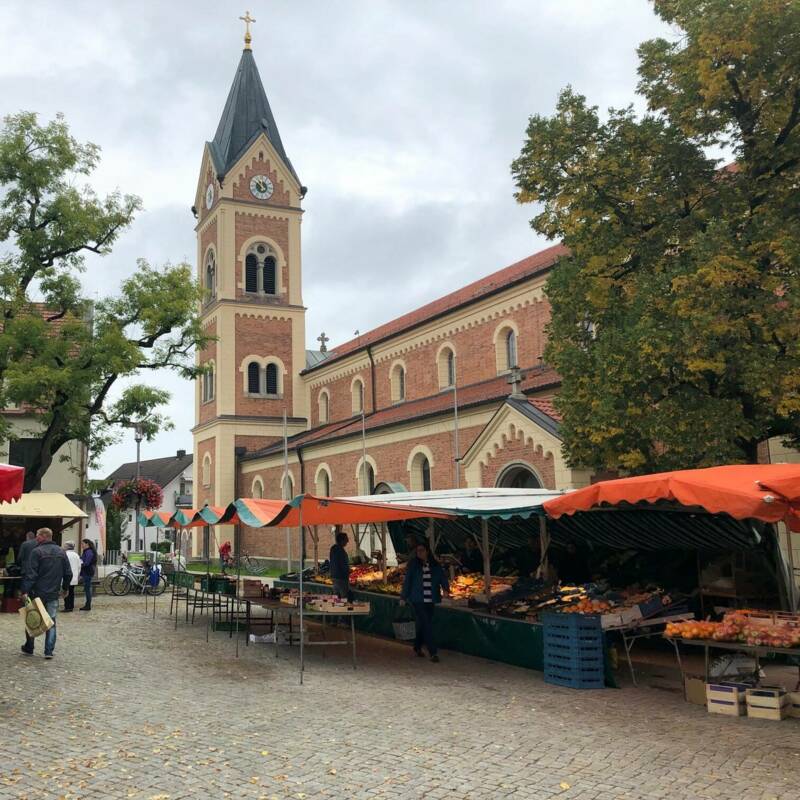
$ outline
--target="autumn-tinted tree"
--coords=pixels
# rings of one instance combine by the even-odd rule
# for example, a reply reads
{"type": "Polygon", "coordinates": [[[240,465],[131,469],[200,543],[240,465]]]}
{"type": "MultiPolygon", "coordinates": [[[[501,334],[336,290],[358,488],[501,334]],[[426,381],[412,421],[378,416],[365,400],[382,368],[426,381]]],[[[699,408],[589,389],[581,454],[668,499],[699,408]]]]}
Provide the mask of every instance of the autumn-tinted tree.
{"type": "MultiPolygon", "coordinates": [[[[132,265],[118,292],[91,304],[82,293],[80,279],[86,253],[107,255],[118,236],[129,226],[141,202],[136,197],[114,193],[102,199],[80,182],[95,169],[100,154],[96,146],[75,141],[62,117],[40,126],[34,113],[22,113],[7,118],[0,134],[0,239],[6,246],[0,260],[0,407],[15,403],[31,411],[36,420],[37,450],[27,467],[26,490],[37,485],[63,444],[76,439],[87,444],[93,460],[119,435],[120,426],[143,418],[145,436],[150,438],[167,423],[157,408],[169,398],[163,390],[132,382],[138,375],[168,367],[191,379],[197,371],[191,354],[205,341],[197,316],[199,293],[188,264],[155,268],[142,261],[132,265]],[[121,381],[127,385],[112,403],[108,397],[121,381]],[[44,302],[45,308],[33,304],[34,299],[44,302]]],[[[0,438],[9,437],[8,423],[0,417],[0,438]]]]}
{"type": "Polygon", "coordinates": [[[553,270],[546,290],[553,307],[546,358],[563,376],[559,399],[567,454],[573,463],[634,472],[756,460],[758,443],[774,435],[800,445],[800,4],[792,0],[654,0],[655,12],[672,27],[673,38],[647,41],[639,47],[639,93],[647,100],[648,112],[638,116],[631,107],[602,114],[571,88],[562,91],[553,117],[532,116],[521,155],[512,165],[520,202],[541,204],[531,226],[548,237],[563,239],[573,253],[553,270]]]}

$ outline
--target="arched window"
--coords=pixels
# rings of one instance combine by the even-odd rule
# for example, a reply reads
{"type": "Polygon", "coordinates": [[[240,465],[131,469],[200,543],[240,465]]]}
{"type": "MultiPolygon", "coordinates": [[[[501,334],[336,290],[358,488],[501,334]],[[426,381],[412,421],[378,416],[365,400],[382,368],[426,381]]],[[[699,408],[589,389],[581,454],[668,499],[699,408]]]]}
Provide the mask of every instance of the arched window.
{"type": "Polygon", "coordinates": [[[455,352],[450,346],[445,346],[439,351],[438,360],[438,371],[439,385],[440,389],[446,389],[455,386],[456,371],[455,352]]]}
{"type": "Polygon", "coordinates": [[[330,497],[330,484],[331,486],[330,476],[326,469],[322,468],[319,472],[316,483],[316,492],[319,497],[330,497]]]}
{"type": "Polygon", "coordinates": [[[329,420],[329,396],[327,391],[321,391],[318,397],[319,423],[327,423],[329,420]]]}
{"type": "Polygon", "coordinates": [[[260,478],[256,477],[253,482],[251,492],[251,496],[256,499],[263,499],[263,484],[260,478]]]}
{"type": "Polygon", "coordinates": [[[208,255],[206,265],[205,284],[206,292],[206,302],[209,302],[216,297],[216,268],[214,251],[212,249],[208,255]]]}
{"type": "Polygon", "coordinates": [[[274,257],[270,255],[265,258],[263,264],[263,291],[267,294],[276,294],[276,261],[274,257]]]}
{"type": "Polygon", "coordinates": [[[248,394],[261,394],[261,374],[260,365],[254,361],[249,363],[247,368],[248,384],[248,394]]]}
{"type": "Polygon", "coordinates": [[[208,402],[214,399],[215,375],[215,371],[213,362],[208,363],[208,370],[203,373],[201,381],[201,396],[202,402],[208,402]]]}
{"type": "Polygon", "coordinates": [[[391,398],[394,403],[402,402],[405,398],[406,385],[405,376],[405,367],[401,364],[396,364],[392,369],[390,380],[391,382],[391,398]]]}
{"type": "Polygon", "coordinates": [[[361,379],[356,379],[352,385],[352,410],[354,414],[360,414],[364,409],[364,386],[361,379]]]}
{"type": "Polygon", "coordinates": [[[211,457],[207,452],[203,458],[202,467],[202,482],[204,486],[209,486],[211,482],[211,457]]]}
{"type": "Polygon", "coordinates": [[[283,499],[289,500],[293,498],[294,494],[294,486],[292,477],[290,473],[286,473],[283,477],[282,482],[282,489],[283,499]]]}
{"type": "Polygon", "coordinates": [[[257,256],[253,253],[251,253],[246,256],[245,263],[245,292],[256,293],[258,292],[258,261],[257,256]]]}
{"type": "Polygon", "coordinates": [[[512,464],[504,469],[499,476],[496,483],[497,487],[512,488],[542,488],[542,484],[538,477],[531,468],[523,464],[512,464]]]}
{"type": "Polygon", "coordinates": [[[423,446],[414,447],[413,455],[408,463],[411,491],[431,491],[431,467],[430,452],[423,446]]]}
{"type": "Polygon", "coordinates": [[[266,365],[266,394],[271,395],[278,395],[278,368],[273,362],[266,365]]]}
{"type": "Polygon", "coordinates": [[[505,342],[506,352],[506,359],[507,369],[512,369],[518,366],[516,335],[513,329],[510,329],[506,334],[505,342]]]}
{"type": "Polygon", "coordinates": [[[512,322],[508,321],[499,325],[495,330],[494,339],[496,362],[496,367],[498,375],[519,367],[518,340],[516,327],[512,322]]]}
{"type": "Polygon", "coordinates": [[[359,467],[359,473],[358,477],[359,491],[360,495],[370,495],[374,493],[375,489],[375,477],[374,468],[368,460],[366,463],[366,469],[365,469],[363,460],[359,467]]]}
{"type": "Polygon", "coordinates": [[[427,458],[423,457],[420,468],[421,472],[422,486],[423,491],[431,491],[431,486],[430,465],[427,458]]]}

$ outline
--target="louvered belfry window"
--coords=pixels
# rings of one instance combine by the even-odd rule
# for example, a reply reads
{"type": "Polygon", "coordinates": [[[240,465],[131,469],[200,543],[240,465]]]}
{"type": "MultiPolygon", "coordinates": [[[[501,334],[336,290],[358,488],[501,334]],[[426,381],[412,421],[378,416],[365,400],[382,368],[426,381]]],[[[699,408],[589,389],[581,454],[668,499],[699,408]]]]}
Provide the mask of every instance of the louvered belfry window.
{"type": "Polygon", "coordinates": [[[248,366],[248,393],[253,394],[258,394],[261,392],[260,367],[257,362],[250,362],[248,366]]]}
{"type": "Polygon", "coordinates": [[[247,255],[245,262],[245,291],[255,293],[258,291],[258,261],[256,255],[251,253],[247,255]]]}
{"type": "Polygon", "coordinates": [[[268,364],[266,368],[266,394],[271,395],[278,395],[278,370],[276,364],[268,364]]]}

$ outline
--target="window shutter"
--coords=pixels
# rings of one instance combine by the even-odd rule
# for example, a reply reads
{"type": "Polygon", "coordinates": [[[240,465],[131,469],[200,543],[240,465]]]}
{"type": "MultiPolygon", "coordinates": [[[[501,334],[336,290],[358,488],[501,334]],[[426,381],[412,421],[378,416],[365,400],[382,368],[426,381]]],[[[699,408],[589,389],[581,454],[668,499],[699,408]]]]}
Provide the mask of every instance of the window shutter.
{"type": "Polygon", "coordinates": [[[261,394],[260,377],[260,368],[258,362],[250,362],[248,366],[248,393],[253,394],[261,394]]]}
{"type": "Polygon", "coordinates": [[[258,291],[258,262],[256,256],[253,254],[248,254],[245,263],[245,292],[254,292],[254,293],[258,291]]]}
{"type": "Polygon", "coordinates": [[[268,294],[276,294],[276,262],[274,257],[269,256],[264,260],[263,269],[263,284],[264,292],[268,294]]]}
{"type": "Polygon", "coordinates": [[[278,372],[276,364],[268,364],[266,370],[266,393],[272,395],[278,395],[278,372]]]}

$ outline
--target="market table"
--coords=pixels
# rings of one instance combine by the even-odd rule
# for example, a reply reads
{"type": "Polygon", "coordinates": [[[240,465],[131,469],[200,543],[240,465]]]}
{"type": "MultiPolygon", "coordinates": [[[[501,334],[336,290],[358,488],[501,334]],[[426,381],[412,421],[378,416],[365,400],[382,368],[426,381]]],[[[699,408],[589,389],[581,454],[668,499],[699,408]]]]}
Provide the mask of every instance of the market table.
{"type": "MultiPolygon", "coordinates": [[[[443,604],[437,607],[433,622],[436,641],[440,648],[542,672],[544,668],[544,637],[542,623],[499,615],[465,605],[443,604]]],[[[355,628],[361,632],[395,639],[393,625],[400,600],[399,595],[352,589],[354,599],[370,602],[372,614],[355,620],[355,628]]],[[[605,680],[608,687],[619,688],[606,651],[605,662],[605,680]]],[[[304,581],[308,591],[317,594],[334,592],[331,585],[304,581]]],[[[277,579],[274,583],[275,588],[297,588],[297,582],[277,579]]]]}
{"type": "MultiPolygon", "coordinates": [[[[781,648],[764,645],[752,645],[742,642],[733,642],[699,639],[688,639],[680,637],[669,637],[674,647],[679,667],[683,676],[683,667],[680,655],[679,644],[704,647],[705,683],[709,683],[709,652],[711,648],[745,653],[750,654],[754,657],[756,665],[755,672],[756,677],[760,675],[760,657],[774,655],[788,655],[800,659],[800,648],[781,648]]],[[[800,688],[800,680],[798,680],[798,688],[800,688]]]]}
{"type": "Polygon", "coordinates": [[[356,654],[355,617],[368,617],[371,613],[370,608],[364,609],[342,607],[329,610],[316,609],[307,607],[303,608],[276,601],[243,598],[246,602],[246,617],[248,632],[252,622],[251,609],[253,605],[260,607],[272,612],[272,625],[275,642],[275,657],[278,658],[278,627],[280,623],[275,618],[275,612],[285,612],[289,618],[289,634],[288,645],[292,645],[292,632],[291,621],[292,617],[300,617],[301,611],[303,617],[316,617],[321,619],[324,638],[326,634],[326,625],[328,618],[349,618],[351,635],[349,640],[339,640],[307,641],[302,643],[308,646],[322,646],[351,645],[353,669],[357,668],[356,654]]]}
{"type": "Polygon", "coordinates": [[[630,654],[635,643],[639,640],[663,635],[664,628],[670,623],[687,621],[695,619],[692,614],[684,613],[647,618],[641,618],[624,625],[611,627],[604,629],[604,633],[619,633],[624,646],[633,685],[638,686],[630,654]]]}

